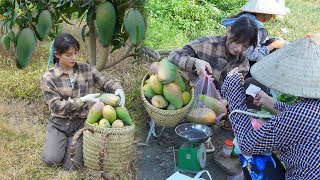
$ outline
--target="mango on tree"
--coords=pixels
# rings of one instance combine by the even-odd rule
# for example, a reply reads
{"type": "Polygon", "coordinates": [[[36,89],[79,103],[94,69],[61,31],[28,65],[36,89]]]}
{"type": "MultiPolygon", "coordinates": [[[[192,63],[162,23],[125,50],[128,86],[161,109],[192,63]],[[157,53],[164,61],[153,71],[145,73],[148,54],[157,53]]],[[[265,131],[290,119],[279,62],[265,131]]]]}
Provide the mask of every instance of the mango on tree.
{"type": "Polygon", "coordinates": [[[116,14],[115,9],[111,2],[105,2],[101,4],[100,4],[97,9],[96,12],[96,25],[98,34],[100,41],[104,47],[107,47],[111,43],[115,28],[116,24],[116,14]]]}
{"type": "Polygon", "coordinates": [[[35,45],[35,38],[33,32],[30,28],[24,28],[19,32],[17,40],[16,51],[17,65],[21,67],[22,68],[26,67],[29,64],[33,49],[34,49],[35,45]]]}
{"type": "Polygon", "coordinates": [[[40,14],[38,18],[37,27],[37,31],[41,39],[44,39],[50,30],[50,29],[52,25],[52,20],[50,12],[47,10],[43,10],[40,14]]]}

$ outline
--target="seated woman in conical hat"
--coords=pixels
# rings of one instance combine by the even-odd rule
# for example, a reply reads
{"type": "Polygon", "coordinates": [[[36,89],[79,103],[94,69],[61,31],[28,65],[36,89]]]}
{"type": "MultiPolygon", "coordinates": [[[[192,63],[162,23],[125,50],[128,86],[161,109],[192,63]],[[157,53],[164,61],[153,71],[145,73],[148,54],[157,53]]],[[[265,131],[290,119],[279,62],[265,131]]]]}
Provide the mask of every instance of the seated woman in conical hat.
{"type": "MultiPolygon", "coordinates": [[[[263,103],[273,108],[277,109],[281,112],[274,116],[258,129],[254,130],[248,115],[234,112],[234,110],[240,110],[247,111],[247,107],[245,101],[245,94],[242,81],[236,69],[232,70],[228,75],[222,87],[222,94],[229,103],[229,107],[231,112],[230,117],[235,136],[242,154],[256,155],[278,151],[281,159],[286,166],[285,179],[319,179],[320,175],[320,87],[319,79],[320,75],[320,45],[309,38],[304,38],[294,42],[267,56],[263,59],[255,64],[251,69],[252,76],[258,81],[264,85],[279,92],[302,98],[301,100],[290,106],[283,103],[268,99],[262,92],[257,92],[256,103],[263,103]]],[[[251,158],[244,162],[251,165],[244,167],[248,170],[247,179],[263,178],[266,172],[262,171],[265,167],[264,160],[259,159],[255,164],[258,169],[253,169],[251,158]]],[[[273,174],[269,170],[268,174],[273,174]]]]}

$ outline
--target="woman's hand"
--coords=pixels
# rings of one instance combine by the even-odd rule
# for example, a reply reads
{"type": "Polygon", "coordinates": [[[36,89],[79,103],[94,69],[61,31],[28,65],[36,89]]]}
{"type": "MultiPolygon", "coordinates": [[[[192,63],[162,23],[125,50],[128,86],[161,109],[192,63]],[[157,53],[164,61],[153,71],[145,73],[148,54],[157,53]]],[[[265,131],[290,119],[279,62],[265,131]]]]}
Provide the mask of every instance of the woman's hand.
{"type": "Polygon", "coordinates": [[[271,97],[263,91],[261,89],[256,95],[253,100],[253,104],[258,105],[256,106],[266,105],[270,100],[271,102],[270,97],[273,101],[272,97],[271,97]]]}
{"type": "Polygon", "coordinates": [[[203,60],[197,59],[194,64],[194,66],[197,72],[198,76],[209,74],[212,74],[212,69],[209,63],[203,60]]]}
{"type": "Polygon", "coordinates": [[[115,95],[119,96],[120,98],[119,106],[124,107],[125,101],[125,95],[122,89],[118,89],[115,91],[115,95]]]}
{"type": "Polygon", "coordinates": [[[227,74],[227,77],[231,76],[235,74],[238,74],[239,75],[242,82],[244,82],[244,78],[243,74],[238,72],[238,67],[237,67],[233,69],[227,74]]]}

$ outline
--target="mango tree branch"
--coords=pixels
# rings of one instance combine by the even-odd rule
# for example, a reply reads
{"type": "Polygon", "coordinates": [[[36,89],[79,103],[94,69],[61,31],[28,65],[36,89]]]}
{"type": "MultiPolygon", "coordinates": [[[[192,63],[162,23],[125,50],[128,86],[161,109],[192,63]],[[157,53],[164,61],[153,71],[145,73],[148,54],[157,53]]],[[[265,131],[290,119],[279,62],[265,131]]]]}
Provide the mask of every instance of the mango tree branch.
{"type": "Polygon", "coordinates": [[[117,6],[117,9],[126,8],[132,5],[132,1],[131,0],[129,1],[124,3],[117,6]]]}
{"type": "Polygon", "coordinates": [[[91,20],[89,26],[89,45],[90,43],[89,48],[89,62],[94,66],[95,66],[97,62],[96,61],[96,32],[95,27],[93,21],[94,20],[91,20]]]}
{"type": "Polygon", "coordinates": [[[113,66],[117,64],[126,58],[130,56],[132,56],[135,54],[129,54],[132,49],[133,49],[133,45],[130,45],[124,55],[117,60],[115,60],[115,61],[111,63],[106,65],[105,68],[108,68],[113,66]]]}
{"type": "Polygon", "coordinates": [[[100,71],[101,71],[106,68],[105,67],[105,66],[107,62],[110,58],[109,59],[110,52],[110,48],[113,46],[109,45],[108,47],[102,49],[102,53],[101,57],[97,62],[96,68],[100,71]]]}

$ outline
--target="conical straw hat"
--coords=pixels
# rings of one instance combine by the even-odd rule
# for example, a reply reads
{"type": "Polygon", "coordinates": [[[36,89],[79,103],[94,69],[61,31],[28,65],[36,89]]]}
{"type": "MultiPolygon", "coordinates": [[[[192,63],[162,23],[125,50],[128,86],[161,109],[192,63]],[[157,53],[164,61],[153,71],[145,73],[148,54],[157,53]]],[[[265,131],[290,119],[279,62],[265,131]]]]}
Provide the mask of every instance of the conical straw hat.
{"type": "Polygon", "coordinates": [[[268,87],[277,91],[295,96],[309,98],[320,98],[320,45],[314,41],[309,38],[305,38],[303,39],[299,39],[272,53],[253,65],[250,71],[253,77],[258,81],[268,87]]]}
{"type": "Polygon", "coordinates": [[[242,11],[254,13],[270,14],[275,15],[287,15],[285,7],[281,5],[277,2],[274,0],[249,0],[244,6],[239,9],[242,11]]]}

